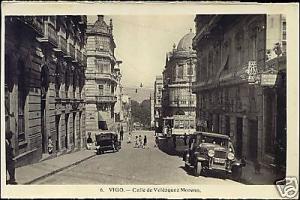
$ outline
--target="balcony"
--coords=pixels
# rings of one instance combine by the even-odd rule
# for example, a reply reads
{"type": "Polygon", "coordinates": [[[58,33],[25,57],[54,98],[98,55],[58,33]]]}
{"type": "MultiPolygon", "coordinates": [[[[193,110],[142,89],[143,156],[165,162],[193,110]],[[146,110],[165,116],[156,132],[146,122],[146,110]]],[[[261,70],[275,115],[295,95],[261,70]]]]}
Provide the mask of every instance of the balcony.
{"type": "Polygon", "coordinates": [[[48,21],[45,21],[44,24],[44,37],[38,38],[38,41],[42,43],[48,44],[54,47],[57,47],[58,43],[58,39],[57,32],[56,32],[54,27],[53,24],[48,21]]]}
{"type": "Polygon", "coordinates": [[[41,37],[43,37],[44,33],[43,21],[41,17],[24,16],[22,17],[18,17],[18,21],[19,20],[25,24],[33,30],[41,37]]]}
{"type": "Polygon", "coordinates": [[[74,58],[73,62],[80,62],[80,59],[81,55],[79,54],[81,54],[79,50],[77,49],[75,49],[75,60],[74,58]]]}
{"type": "Polygon", "coordinates": [[[55,51],[66,55],[67,53],[67,42],[65,38],[64,39],[61,35],[59,36],[58,37],[58,47],[54,49],[55,51]]]}
{"type": "Polygon", "coordinates": [[[64,57],[67,57],[73,60],[75,60],[75,48],[71,41],[68,41],[67,46],[67,55],[64,57]]]}
{"type": "Polygon", "coordinates": [[[99,103],[105,103],[110,102],[112,103],[117,101],[117,97],[115,96],[108,95],[104,95],[102,96],[96,96],[96,102],[99,103]]]}

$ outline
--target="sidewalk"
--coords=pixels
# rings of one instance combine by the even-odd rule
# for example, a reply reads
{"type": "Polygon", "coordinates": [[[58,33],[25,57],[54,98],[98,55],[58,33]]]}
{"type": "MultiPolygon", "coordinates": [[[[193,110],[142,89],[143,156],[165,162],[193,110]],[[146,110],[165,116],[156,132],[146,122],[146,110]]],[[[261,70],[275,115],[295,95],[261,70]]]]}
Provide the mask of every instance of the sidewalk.
{"type": "Polygon", "coordinates": [[[261,166],[260,172],[261,173],[257,174],[255,172],[254,166],[252,162],[246,162],[246,166],[244,168],[243,166],[242,177],[242,182],[252,185],[274,185],[276,180],[280,179],[280,175],[276,175],[274,171],[271,167],[269,168],[268,168],[265,166],[261,166]]]}
{"type": "Polygon", "coordinates": [[[78,151],[56,157],[52,159],[45,160],[34,164],[16,168],[16,181],[20,184],[33,184],[37,181],[43,178],[47,177],[63,170],[67,168],[77,164],[95,156],[96,155],[94,151],[95,150],[80,150],[82,151],[78,151]]]}

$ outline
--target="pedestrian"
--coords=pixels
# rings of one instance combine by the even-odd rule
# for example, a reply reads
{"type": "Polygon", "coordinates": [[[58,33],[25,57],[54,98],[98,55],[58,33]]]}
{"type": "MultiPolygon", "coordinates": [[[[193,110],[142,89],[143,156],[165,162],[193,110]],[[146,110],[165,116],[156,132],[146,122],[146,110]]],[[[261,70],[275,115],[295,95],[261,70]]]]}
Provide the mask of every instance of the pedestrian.
{"type": "Polygon", "coordinates": [[[135,146],[133,147],[138,148],[139,144],[138,146],[138,136],[136,136],[135,139],[135,146]]]}
{"type": "Polygon", "coordinates": [[[187,135],[188,134],[184,133],[184,139],[183,137],[184,143],[184,145],[187,145],[187,135]]]}
{"type": "Polygon", "coordinates": [[[174,148],[176,148],[176,136],[174,135],[172,135],[173,143],[174,148]]]}
{"type": "Polygon", "coordinates": [[[90,150],[91,150],[93,141],[91,137],[91,132],[88,132],[87,145],[87,149],[90,150]]]}
{"type": "Polygon", "coordinates": [[[51,154],[53,153],[53,146],[54,148],[53,142],[51,136],[49,136],[48,139],[48,153],[51,154]]]}
{"type": "Polygon", "coordinates": [[[128,135],[128,139],[127,143],[131,143],[131,137],[132,135],[130,131],[128,135]]]}
{"type": "Polygon", "coordinates": [[[143,136],[139,135],[139,147],[142,148],[143,148],[143,144],[142,137],[143,136]]]}
{"type": "Polygon", "coordinates": [[[158,147],[159,139],[157,135],[155,137],[155,143],[154,147],[158,147]]]}
{"type": "Polygon", "coordinates": [[[148,146],[147,145],[147,138],[145,134],[144,139],[144,147],[148,146]]]}
{"type": "Polygon", "coordinates": [[[12,135],[13,137],[13,132],[11,131],[6,131],[6,169],[8,173],[9,177],[9,181],[8,179],[7,184],[17,184],[16,180],[15,179],[15,162],[13,148],[11,143],[12,135]]]}
{"type": "Polygon", "coordinates": [[[121,125],[120,136],[120,140],[123,141],[123,133],[124,135],[123,127],[121,125]]]}

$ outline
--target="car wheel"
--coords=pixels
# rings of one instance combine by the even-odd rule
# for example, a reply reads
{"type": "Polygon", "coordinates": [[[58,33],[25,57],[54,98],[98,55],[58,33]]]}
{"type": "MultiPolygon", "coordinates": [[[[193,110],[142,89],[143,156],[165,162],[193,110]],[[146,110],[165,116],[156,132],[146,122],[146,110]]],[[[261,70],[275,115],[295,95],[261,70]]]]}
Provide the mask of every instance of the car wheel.
{"type": "Polygon", "coordinates": [[[196,177],[200,176],[202,170],[202,166],[201,162],[197,162],[197,163],[194,168],[194,174],[196,177]]]}
{"type": "Polygon", "coordinates": [[[242,173],[242,168],[238,167],[235,167],[232,171],[232,178],[237,181],[239,181],[241,179],[242,173]]]}
{"type": "Polygon", "coordinates": [[[189,170],[189,166],[185,161],[185,169],[186,171],[189,170]]]}

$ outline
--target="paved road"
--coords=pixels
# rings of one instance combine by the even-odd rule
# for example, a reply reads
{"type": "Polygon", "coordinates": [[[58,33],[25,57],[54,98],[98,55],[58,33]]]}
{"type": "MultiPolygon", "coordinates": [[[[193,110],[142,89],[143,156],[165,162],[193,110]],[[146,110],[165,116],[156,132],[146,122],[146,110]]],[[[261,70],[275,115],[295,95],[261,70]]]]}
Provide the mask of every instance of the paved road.
{"type": "MultiPolygon", "coordinates": [[[[232,180],[209,176],[207,177],[195,177],[191,175],[183,168],[184,164],[181,157],[173,150],[171,150],[163,140],[160,140],[159,146],[160,148],[155,147],[153,132],[147,131],[137,131],[132,133],[134,138],[137,135],[147,135],[148,139],[148,146],[145,148],[134,148],[134,143],[126,143],[127,135],[123,138],[126,140],[122,143],[122,149],[118,152],[99,155],[75,166],[67,169],[61,172],[46,178],[34,184],[142,184],[177,184],[195,184],[199,185],[204,184],[242,184],[232,180]]],[[[184,149],[182,140],[177,141],[177,150],[184,149]]]]}

